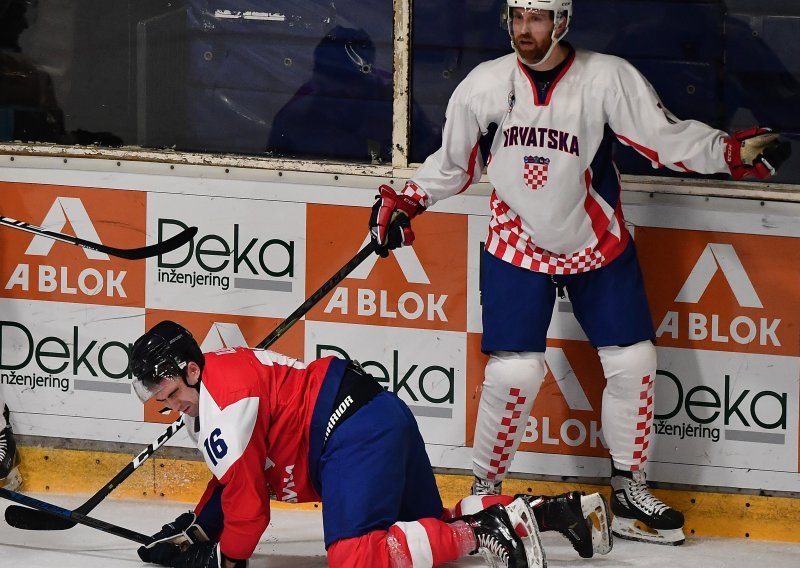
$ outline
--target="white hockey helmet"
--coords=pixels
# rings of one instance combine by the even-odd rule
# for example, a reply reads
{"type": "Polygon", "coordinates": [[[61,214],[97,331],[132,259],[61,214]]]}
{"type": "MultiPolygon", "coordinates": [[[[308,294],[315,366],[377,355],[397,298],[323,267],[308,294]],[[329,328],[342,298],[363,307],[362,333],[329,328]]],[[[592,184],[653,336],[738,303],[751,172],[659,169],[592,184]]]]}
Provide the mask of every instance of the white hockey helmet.
{"type": "Polygon", "coordinates": [[[508,32],[513,44],[513,27],[512,10],[515,8],[521,8],[529,10],[541,10],[553,12],[554,27],[551,38],[552,42],[551,48],[539,62],[525,62],[531,65],[536,65],[542,63],[550,56],[555,45],[565,36],[568,31],[572,16],[573,6],[573,0],[506,0],[507,7],[505,16],[508,32]],[[563,23],[563,29],[558,32],[563,23]]]}

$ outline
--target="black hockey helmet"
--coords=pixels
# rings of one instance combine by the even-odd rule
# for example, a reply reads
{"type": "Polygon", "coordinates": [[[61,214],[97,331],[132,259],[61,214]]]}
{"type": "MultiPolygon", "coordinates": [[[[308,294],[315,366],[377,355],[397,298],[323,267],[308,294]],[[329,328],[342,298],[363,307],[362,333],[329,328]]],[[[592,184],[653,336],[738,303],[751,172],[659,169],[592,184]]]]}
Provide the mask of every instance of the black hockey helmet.
{"type": "Polygon", "coordinates": [[[133,343],[130,361],[130,368],[134,377],[133,386],[138,397],[144,402],[150,399],[153,392],[164,379],[179,377],[185,379],[185,369],[190,361],[196,362],[202,370],[204,363],[204,356],[199,346],[189,331],[173,321],[166,320],[157,324],[133,343]]]}

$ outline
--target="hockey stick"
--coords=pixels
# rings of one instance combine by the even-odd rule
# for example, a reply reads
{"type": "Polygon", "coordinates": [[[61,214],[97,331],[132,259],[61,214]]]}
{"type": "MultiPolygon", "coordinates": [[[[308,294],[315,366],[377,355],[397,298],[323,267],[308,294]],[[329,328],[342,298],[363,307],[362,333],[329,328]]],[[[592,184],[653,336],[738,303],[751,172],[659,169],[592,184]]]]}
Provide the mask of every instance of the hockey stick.
{"type": "Polygon", "coordinates": [[[263,340],[255,347],[258,349],[265,349],[274,343],[278,339],[348,275],[368,257],[376,251],[377,247],[371,239],[362,249],[328,280],[301,305],[280,324],[263,340]]]}
{"type": "MultiPolygon", "coordinates": [[[[265,349],[276,341],[326,295],[369,256],[375,252],[377,248],[374,242],[370,241],[350,260],[268,335],[256,348],[265,349]]],[[[89,512],[96,506],[176,432],[184,425],[180,419],[174,423],[152,444],[142,452],[107,484],[86,502],[73,511],[79,515],[84,515],[89,512]]],[[[57,517],[24,507],[11,505],[6,510],[5,516],[8,524],[19,529],[32,530],[64,530],[74,527],[78,521],[62,516],[57,517]]]]}
{"type": "MultiPolygon", "coordinates": [[[[84,503],[71,512],[79,515],[85,515],[90,512],[159,448],[183,427],[184,423],[181,417],[168,427],[166,431],[140,453],[95,494],[84,503]]],[[[79,521],[75,518],[61,515],[55,516],[47,512],[17,505],[9,505],[5,512],[6,522],[13,527],[26,530],[65,530],[74,527],[79,521]]]]}
{"type": "Polygon", "coordinates": [[[43,512],[56,519],[82,524],[141,544],[146,546],[154,541],[151,537],[80,513],[59,507],[53,504],[39,500],[29,496],[2,488],[0,488],[0,497],[23,504],[43,512]]]}
{"type": "Polygon", "coordinates": [[[79,246],[129,260],[136,260],[165,254],[189,242],[198,231],[197,227],[190,227],[164,241],[143,247],[127,249],[112,247],[53,231],[48,230],[41,227],[0,215],[0,225],[6,226],[46,237],[55,240],[79,246]]]}

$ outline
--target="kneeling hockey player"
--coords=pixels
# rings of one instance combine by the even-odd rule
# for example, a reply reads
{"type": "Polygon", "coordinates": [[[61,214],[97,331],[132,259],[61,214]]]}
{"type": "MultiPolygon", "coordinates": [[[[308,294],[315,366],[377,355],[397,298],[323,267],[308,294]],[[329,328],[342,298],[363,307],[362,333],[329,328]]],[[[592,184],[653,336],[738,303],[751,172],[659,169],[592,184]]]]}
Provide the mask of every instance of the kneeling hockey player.
{"type": "Polygon", "coordinates": [[[245,566],[270,521],[270,498],[286,502],[322,502],[325,545],[329,566],[355,568],[433,567],[479,551],[491,566],[533,568],[545,565],[538,531],[556,530],[565,535],[583,558],[612,549],[605,502],[598,494],[583,497],[576,492],[553,497],[525,495],[468,496],[450,510],[444,510],[417,423],[406,405],[353,362],[330,357],[306,363],[271,351],[243,348],[226,349],[204,355],[190,333],[175,322],[161,321],[134,343],[131,360],[135,391],[143,401],[151,397],[182,414],[213,476],[199,504],[154,535],[156,542],[138,551],[143,561],[182,568],[245,566]],[[172,542],[186,534],[194,542],[184,550],[172,542]]]}

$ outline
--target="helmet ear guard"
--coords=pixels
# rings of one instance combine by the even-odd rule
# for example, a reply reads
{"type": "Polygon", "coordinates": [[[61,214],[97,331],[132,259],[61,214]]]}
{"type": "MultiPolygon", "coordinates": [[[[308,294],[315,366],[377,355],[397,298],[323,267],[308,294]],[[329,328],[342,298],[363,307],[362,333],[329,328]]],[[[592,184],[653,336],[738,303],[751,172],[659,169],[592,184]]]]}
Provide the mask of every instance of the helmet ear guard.
{"type": "Polygon", "coordinates": [[[142,402],[149,400],[162,381],[179,377],[185,380],[186,370],[189,362],[194,362],[202,369],[204,362],[203,354],[190,332],[175,322],[166,320],[159,323],[136,340],[131,351],[130,370],[134,378],[133,383],[134,390],[142,402]]]}

